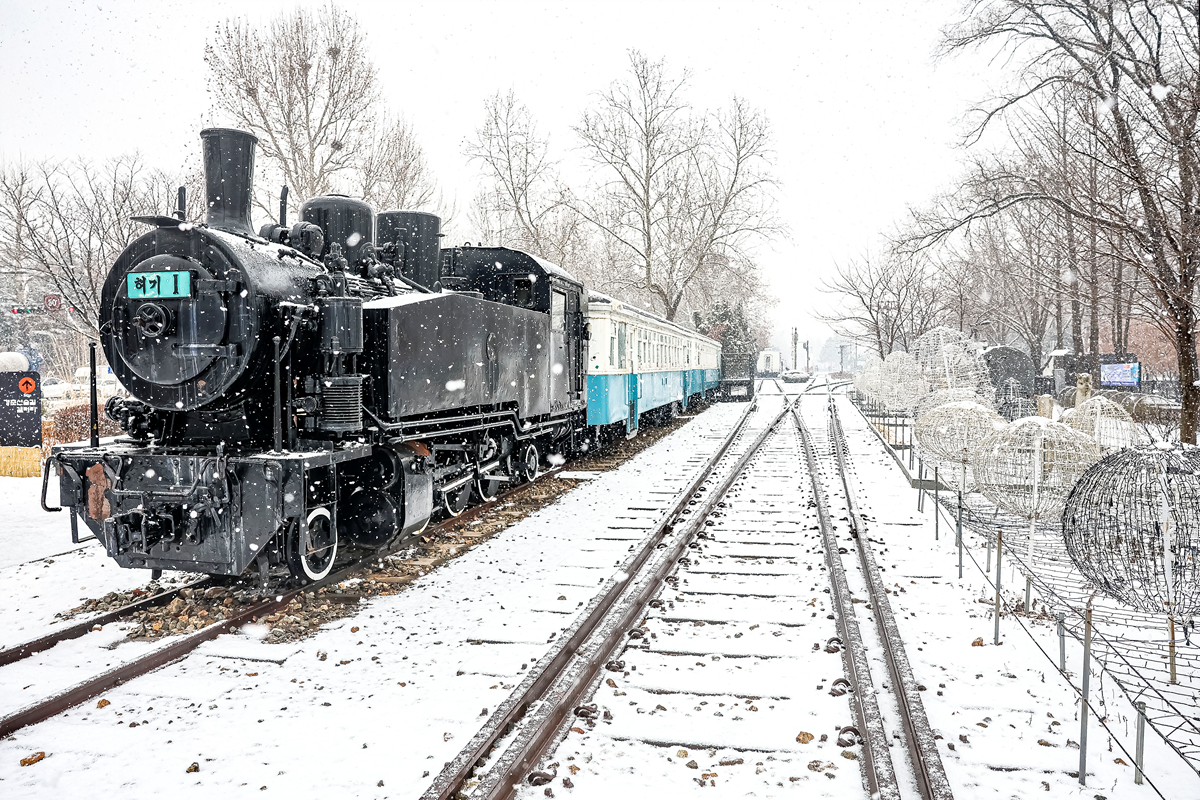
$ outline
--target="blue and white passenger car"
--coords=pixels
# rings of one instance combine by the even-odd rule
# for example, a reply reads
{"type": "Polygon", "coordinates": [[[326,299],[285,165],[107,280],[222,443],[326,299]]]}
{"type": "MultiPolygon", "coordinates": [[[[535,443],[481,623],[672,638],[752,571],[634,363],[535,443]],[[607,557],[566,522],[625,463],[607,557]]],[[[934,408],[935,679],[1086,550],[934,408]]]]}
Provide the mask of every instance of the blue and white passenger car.
{"type": "Polygon", "coordinates": [[[590,325],[588,384],[588,424],[598,431],[602,427],[622,423],[626,434],[631,435],[637,431],[641,416],[651,414],[666,417],[713,393],[719,387],[721,345],[712,339],[644,310],[595,291],[590,291],[588,310],[590,325]]]}

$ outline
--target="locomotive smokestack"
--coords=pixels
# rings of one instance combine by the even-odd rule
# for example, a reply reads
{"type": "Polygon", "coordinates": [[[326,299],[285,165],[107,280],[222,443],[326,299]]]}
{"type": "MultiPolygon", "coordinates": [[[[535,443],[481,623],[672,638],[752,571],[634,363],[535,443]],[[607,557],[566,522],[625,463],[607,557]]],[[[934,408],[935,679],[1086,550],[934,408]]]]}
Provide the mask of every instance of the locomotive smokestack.
{"type": "Polygon", "coordinates": [[[207,212],[207,224],[211,227],[248,236],[254,235],[251,226],[251,202],[256,136],[236,129],[212,128],[201,131],[206,190],[207,212]]]}

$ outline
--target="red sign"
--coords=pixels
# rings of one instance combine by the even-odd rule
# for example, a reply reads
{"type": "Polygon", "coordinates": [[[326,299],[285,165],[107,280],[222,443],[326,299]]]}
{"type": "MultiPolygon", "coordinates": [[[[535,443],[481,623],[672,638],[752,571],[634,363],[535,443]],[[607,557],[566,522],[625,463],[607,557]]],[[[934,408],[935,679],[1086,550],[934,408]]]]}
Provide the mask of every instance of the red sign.
{"type": "Polygon", "coordinates": [[[30,377],[24,377],[18,382],[18,387],[22,393],[27,394],[33,393],[37,387],[36,381],[30,377]]]}
{"type": "Polygon", "coordinates": [[[46,294],[44,300],[45,308],[49,311],[56,311],[61,309],[62,305],[62,299],[60,295],[54,294],[46,294]]]}

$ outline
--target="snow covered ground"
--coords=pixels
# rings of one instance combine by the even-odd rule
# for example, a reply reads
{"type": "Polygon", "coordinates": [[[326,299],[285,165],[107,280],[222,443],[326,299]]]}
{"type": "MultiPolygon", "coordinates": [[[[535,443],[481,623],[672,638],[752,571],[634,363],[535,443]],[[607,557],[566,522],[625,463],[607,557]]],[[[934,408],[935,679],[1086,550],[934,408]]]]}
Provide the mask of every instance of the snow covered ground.
{"type": "MultiPolygon", "coordinates": [[[[299,644],[270,645],[243,635],[222,636],[187,658],[106,694],[103,709],[93,703],[19,732],[0,744],[0,797],[32,797],[68,794],[91,797],[210,796],[312,796],[415,797],[467,740],[596,591],[654,524],[744,411],[744,405],[715,406],[618,469],[585,481],[558,501],[418,581],[405,592],[365,603],[355,617],[339,621],[299,644]],[[48,756],[36,765],[21,768],[19,760],[41,750],[48,756]]],[[[0,696],[17,696],[19,706],[47,695],[61,680],[61,670],[38,670],[40,655],[0,671],[0,696]]],[[[69,607],[93,575],[86,561],[55,562],[59,609],[69,607]]],[[[128,642],[108,651],[110,629],[73,643],[101,657],[124,659],[140,645],[128,642]]],[[[58,521],[43,515],[37,523],[44,528],[58,521]]],[[[36,508],[32,493],[24,501],[36,508]]]]}
{"type": "MultiPolygon", "coordinates": [[[[1077,695],[1013,618],[1001,617],[1001,646],[992,645],[991,595],[982,576],[968,562],[959,581],[953,533],[942,520],[940,540],[935,541],[931,502],[923,515],[916,511],[917,495],[848,399],[839,398],[839,412],[851,449],[858,496],[872,539],[885,542],[875,551],[889,578],[894,576],[892,602],[916,677],[930,688],[922,697],[933,728],[944,737],[942,757],[957,797],[1029,798],[1039,796],[1123,799],[1157,797],[1150,785],[1134,785],[1132,766],[1093,716],[1088,734],[1087,787],[1078,786],[1080,732],[1077,695]],[[971,646],[980,637],[984,646],[971,646]]],[[[1200,797],[1200,777],[1148,729],[1145,762],[1147,774],[1166,798],[1200,797]]],[[[1132,752],[1134,741],[1135,711],[1112,696],[1108,703],[1108,722],[1132,752]]],[[[1025,620],[1046,652],[1057,655],[1058,645],[1053,624],[1025,620]]],[[[1080,648],[1068,642],[1068,669],[1078,674],[1083,659],[1080,648]]],[[[1021,585],[1018,576],[1007,570],[1003,581],[1013,588],[1021,585]]],[[[1104,684],[1094,672],[1092,689],[1104,684]]]]}
{"type": "MultiPolygon", "coordinates": [[[[42,635],[61,623],[54,615],[76,606],[81,599],[100,597],[108,593],[142,586],[149,581],[149,570],[123,570],[107,557],[101,545],[94,540],[72,545],[66,511],[51,515],[40,508],[41,478],[0,477],[0,609],[0,650],[42,635]]],[[[174,573],[164,573],[164,581],[179,577],[174,573]]],[[[50,505],[57,505],[53,490],[50,505]]],[[[88,533],[81,523],[81,535],[88,533]]]]}
{"type": "MultiPolygon", "coordinates": [[[[664,606],[649,614],[644,644],[624,651],[627,672],[598,689],[593,699],[612,718],[591,728],[577,726],[542,767],[553,774],[556,797],[677,796],[702,790],[706,796],[745,797],[801,796],[863,797],[858,761],[842,756],[862,749],[834,746],[838,728],[854,721],[847,699],[827,696],[831,681],[842,676],[841,657],[813,647],[837,632],[826,616],[828,598],[812,514],[793,512],[808,501],[799,452],[793,452],[792,492],[780,495],[762,472],[782,468],[783,443],[777,439],[769,456],[735,489],[723,514],[708,531],[714,535],[680,571],[679,587],[663,591],[664,606]],[[784,509],[772,543],[763,542],[762,507],[784,509]],[[777,557],[751,560],[748,551],[760,549],[777,557]]],[[[1150,785],[1134,785],[1132,764],[1094,718],[1088,728],[1087,786],[1078,784],[1080,738],[1077,695],[1012,618],[1002,619],[1002,645],[991,645],[990,600],[981,576],[968,572],[958,581],[952,531],[935,542],[932,510],[917,514],[916,496],[859,413],[844,398],[837,400],[853,457],[851,478],[880,564],[892,590],[891,601],[921,693],[954,794],[960,798],[1149,798],[1158,796],[1150,785]]],[[[853,556],[856,541],[838,524],[851,586],[886,724],[893,737],[892,755],[908,796],[916,795],[897,711],[887,692],[889,680],[853,556]]],[[[1167,798],[1200,797],[1200,779],[1151,732],[1145,749],[1148,777],[1167,798]]],[[[823,479],[837,524],[844,497],[829,455],[823,399],[805,400],[803,413],[823,456],[823,479]]],[[[1134,729],[1133,711],[1110,696],[1108,724],[1132,750],[1134,729]]],[[[1046,650],[1057,653],[1053,625],[1028,621],[1046,650]]],[[[524,786],[520,796],[533,800],[542,789],[524,786]]],[[[1071,647],[1068,658],[1078,671],[1082,654],[1071,647]]],[[[1105,688],[1097,675],[1093,703],[1105,688]]]]}
{"type": "MultiPolygon", "coordinates": [[[[0,741],[0,797],[152,797],[156,796],[417,797],[534,664],[657,520],[744,409],[737,404],[716,406],[616,470],[596,474],[553,504],[412,584],[406,592],[365,602],[358,613],[299,643],[268,644],[247,635],[222,636],[180,662],[103,695],[104,707],[91,703],[0,741]],[[40,750],[48,757],[28,768],[17,762],[40,750]]],[[[802,462],[794,441],[776,436],[757,471],[743,480],[704,548],[647,624],[649,650],[626,653],[627,670],[596,695],[615,717],[582,735],[572,733],[556,754],[555,797],[701,791],[726,796],[864,796],[857,765],[835,745],[837,727],[853,722],[847,697],[829,697],[830,682],[841,676],[841,657],[822,650],[834,633],[802,462]],[[762,545],[745,524],[778,510],[777,528],[798,543],[762,545]]],[[[958,581],[952,534],[933,541],[932,503],[918,515],[915,494],[852,405],[838,401],[853,456],[853,477],[880,563],[893,588],[892,602],[922,694],[956,798],[1151,798],[1151,786],[1137,786],[1106,731],[1094,720],[1089,732],[1088,786],[1077,784],[1079,731],[1076,694],[1011,618],[1001,619],[1003,646],[991,646],[990,599],[982,577],[969,571],[958,581]]],[[[0,539],[14,543],[0,574],[6,610],[0,623],[28,638],[51,616],[84,596],[141,583],[147,576],[110,567],[93,543],[48,565],[32,560],[68,550],[65,521],[39,511],[35,479],[8,479],[0,488],[0,539]]],[[[1200,779],[1150,732],[1145,753],[1148,776],[1168,798],[1200,797],[1200,779]]],[[[6,708],[42,697],[66,678],[36,658],[0,671],[0,695],[6,708]]],[[[56,664],[126,660],[138,649],[113,627],[47,652],[56,664]]],[[[1133,711],[1110,699],[1108,724],[1132,747],[1133,711]]],[[[1049,653],[1058,652],[1052,625],[1031,627],[1049,653]]],[[[1068,662],[1079,670],[1079,649],[1070,645],[1068,662]]],[[[892,757],[904,759],[899,738],[892,757]]]]}

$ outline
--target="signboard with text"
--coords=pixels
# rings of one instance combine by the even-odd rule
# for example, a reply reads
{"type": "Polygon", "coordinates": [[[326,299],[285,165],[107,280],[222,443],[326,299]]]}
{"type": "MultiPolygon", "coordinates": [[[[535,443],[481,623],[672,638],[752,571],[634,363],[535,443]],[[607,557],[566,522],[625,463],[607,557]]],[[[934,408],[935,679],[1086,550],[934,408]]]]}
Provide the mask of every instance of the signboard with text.
{"type": "Polygon", "coordinates": [[[0,447],[40,447],[42,443],[42,399],[40,374],[36,372],[0,372],[0,447]]]}
{"type": "Polygon", "coordinates": [[[1132,362],[1130,363],[1108,364],[1100,364],[1101,378],[1100,383],[1102,387],[1136,388],[1140,387],[1140,362],[1132,362]]]}

